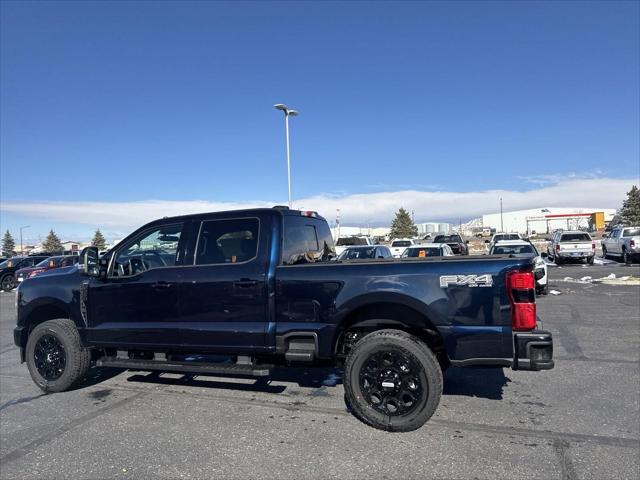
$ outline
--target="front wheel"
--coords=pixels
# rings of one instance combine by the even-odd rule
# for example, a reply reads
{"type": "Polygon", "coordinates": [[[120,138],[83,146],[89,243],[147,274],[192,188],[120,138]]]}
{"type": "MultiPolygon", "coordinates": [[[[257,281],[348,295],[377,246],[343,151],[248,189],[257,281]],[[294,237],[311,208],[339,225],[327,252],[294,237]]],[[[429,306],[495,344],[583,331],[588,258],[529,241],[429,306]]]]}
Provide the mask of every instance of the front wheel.
{"type": "Polygon", "coordinates": [[[90,352],[81,346],[79,334],[74,323],[68,319],[57,319],[44,322],[36,327],[29,336],[26,348],[26,358],[28,369],[33,380],[39,388],[46,392],[61,392],[66,390],[85,375],[90,365],[90,352]]]}
{"type": "Polygon", "coordinates": [[[371,333],[358,342],[351,351],[346,361],[344,380],[346,404],[358,419],[375,428],[388,431],[411,431],[420,428],[434,413],[439,403],[443,386],[443,376],[438,360],[426,344],[416,337],[403,331],[389,329],[371,333]]]}
{"type": "Polygon", "coordinates": [[[9,274],[2,277],[1,284],[2,291],[9,292],[15,288],[15,279],[13,275],[9,274]]]}

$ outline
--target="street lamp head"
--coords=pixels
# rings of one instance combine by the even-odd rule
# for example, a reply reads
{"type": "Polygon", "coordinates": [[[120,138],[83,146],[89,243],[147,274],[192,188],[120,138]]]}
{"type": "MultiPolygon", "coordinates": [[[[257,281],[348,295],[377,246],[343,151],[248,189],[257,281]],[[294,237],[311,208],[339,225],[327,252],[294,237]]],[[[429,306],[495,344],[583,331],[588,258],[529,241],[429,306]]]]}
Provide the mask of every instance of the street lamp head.
{"type": "Polygon", "coordinates": [[[275,104],[274,106],[276,109],[284,111],[286,114],[287,108],[288,107],[284,104],[275,104]]]}
{"type": "Polygon", "coordinates": [[[295,110],[287,110],[287,115],[294,116],[300,115],[299,114],[299,112],[295,110]]]}

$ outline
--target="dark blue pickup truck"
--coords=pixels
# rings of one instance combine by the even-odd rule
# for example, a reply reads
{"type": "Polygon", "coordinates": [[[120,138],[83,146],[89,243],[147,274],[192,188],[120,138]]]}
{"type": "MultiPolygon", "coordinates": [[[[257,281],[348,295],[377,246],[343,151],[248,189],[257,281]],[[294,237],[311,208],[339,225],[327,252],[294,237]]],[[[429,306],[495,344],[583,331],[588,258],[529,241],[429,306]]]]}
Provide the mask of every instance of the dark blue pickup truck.
{"type": "Polygon", "coordinates": [[[17,290],[17,325],[13,335],[35,383],[44,391],[62,392],[82,377],[92,365],[218,375],[269,375],[274,365],[336,365],[344,367],[345,400],[354,415],[371,426],[392,431],[410,431],[423,425],[435,411],[442,393],[443,370],[449,366],[490,366],[529,370],[552,369],[552,335],[537,329],[533,260],[505,256],[420,258],[336,261],[332,237],[326,221],[315,213],[276,207],[162,218],[140,228],[99,259],[95,248],[84,249],[78,266],[62,268],[24,281],[17,290]],[[213,362],[223,354],[232,361],[213,362]]]}

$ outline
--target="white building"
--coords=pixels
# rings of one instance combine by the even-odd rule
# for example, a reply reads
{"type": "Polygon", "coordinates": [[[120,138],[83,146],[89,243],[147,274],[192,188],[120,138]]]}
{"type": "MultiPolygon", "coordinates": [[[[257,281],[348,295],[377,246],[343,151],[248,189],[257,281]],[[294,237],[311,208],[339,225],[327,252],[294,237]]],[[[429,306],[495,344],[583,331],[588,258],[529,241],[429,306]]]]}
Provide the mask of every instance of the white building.
{"type": "Polygon", "coordinates": [[[589,224],[591,214],[597,212],[604,212],[605,222],[609,222],[616,213],[616,209],[596,208],[543,207],[541,208],[506,212],[489,214],[482,217],[482,226],[491,227],[497,231],[526,233],[530,234],[534,231],[540,234],[544,234],[559,228],[570,229],[587,228],[589,224]]]}
{"type": "Polygon", "coordinates": [[[420,223],[416,224],[418,231],[419,235],[424,235],[428,233],[449,233],[450,229],[451,229],[451,225],[447,223],[426,222],[424,223],[420,223]]]}

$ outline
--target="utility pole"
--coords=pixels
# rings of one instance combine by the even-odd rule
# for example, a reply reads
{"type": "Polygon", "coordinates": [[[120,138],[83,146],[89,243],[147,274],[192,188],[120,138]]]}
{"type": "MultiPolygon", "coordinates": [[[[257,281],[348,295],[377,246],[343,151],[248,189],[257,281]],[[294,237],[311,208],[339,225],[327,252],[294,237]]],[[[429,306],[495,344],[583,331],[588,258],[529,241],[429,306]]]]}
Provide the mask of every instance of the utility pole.
{"type": "Polygon", "coordinates": [[[503,221],[503,204],[502,197],[500,197],[500,214],[501,228],[501,232],[504,232],[503,221]]]}
{"type": "Polygon", "coordinates": [[[340,208],[336,209],[336,216],[337,234],[337,238],[341,237],[340,236],[340,208]]]}
{"type": "Polygon", "coordinates": [[[20,254],[23,255],[23,237],[22,233],[23,229],[29,228],[30,226],[29,225],[25,226],[19,227],[20,233],[20,254]]]}
{"type": "Polygon", "coordinates": [[[285,120],[286,153],[287,159],[288,188],[288,205],[291,210],[292,206],[291,181],[290,151],[289,132],[289,121],[288,123],[289,116],[296,116],[300,114],[296,110],[290,109],[284,104],[277,104],[273,107],[284,112],[285,120]]]}

